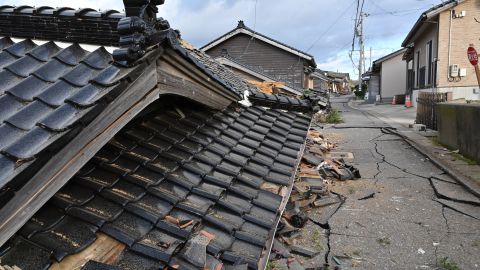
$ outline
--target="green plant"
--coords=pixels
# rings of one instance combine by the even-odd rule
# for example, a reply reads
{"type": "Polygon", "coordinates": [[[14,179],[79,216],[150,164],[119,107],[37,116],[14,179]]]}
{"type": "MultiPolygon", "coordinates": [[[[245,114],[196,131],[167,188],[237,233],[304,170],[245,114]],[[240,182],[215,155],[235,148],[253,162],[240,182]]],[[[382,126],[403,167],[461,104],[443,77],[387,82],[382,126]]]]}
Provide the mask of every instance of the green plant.
{"type": "Polygon", "coordinates": [[[389,238],[388,237],[385,237],[377,239],[377,242],[381,245],[386,246],[391,244],[391,242],[389,238]]]}
{"type": "Polygon", "coordinates": [[[323,249],[322,240],[321,242],[322,235],[321,231],[318,229],[316,229],[313,233],[312,237],[312,241],[315,249],[318,251],[322,251],[323,249]]]}
{"type": "Polygon", "coordinates": [[[437,260],[437,267],[439,267],[443,270],[460,270],[460,269],[456,263],[452,261],[447,257],[444,257],[437,260]]]}
{"type": "Polygon", "coordinates": [[[275,262],[271,261],[269,261],[266,266],[265,270],[273,270],[277,267],[276,266],[275,262]]]}
{"type": "Polygon", "coordinates": [[[333,109],[327,114],[326,118],[326,122],[332,124],[343,123],[343,120],[341,114],[338,110],[334,109],[333,109]]]}

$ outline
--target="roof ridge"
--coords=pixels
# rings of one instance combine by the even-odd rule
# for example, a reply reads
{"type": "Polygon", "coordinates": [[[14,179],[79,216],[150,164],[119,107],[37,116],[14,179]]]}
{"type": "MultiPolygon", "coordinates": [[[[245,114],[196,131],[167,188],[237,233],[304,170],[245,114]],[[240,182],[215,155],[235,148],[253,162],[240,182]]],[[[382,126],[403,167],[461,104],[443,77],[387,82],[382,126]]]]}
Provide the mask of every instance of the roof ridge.
{"type": "Polygon", "coordinates": [[[117,46],[119,39],[117,31],[117,22],[126,15],[115,10],[96,11],[90,8],[85,8],[75,9],[67,7],[62,7],[56,8],[45,6],[38,7],[26,6],[17,6],[1,5],[0,10],[0,36],[37,39],[42,40],[72,42],[110,46],[117,46]],[[88,29],[87,33],[84,29],[88,29]]]}
{"type": "Polygon", "coordinates": [[[230,31],[208,43],[199,49],[204,50],[209,46],[219,41],[223,38],[241,29],[245,30],[251,33],[252,33],[252,37],[256,35],[260,36],[273,42],[297,52],[297,53],[305,55],[312,58],[310,59],[315,63],[314,56],[305,51],[301,50],[270,37],[250,28],[246,26],[243,20],[240,20],[238,23],[237,27],[236,27],[230,31]]]}

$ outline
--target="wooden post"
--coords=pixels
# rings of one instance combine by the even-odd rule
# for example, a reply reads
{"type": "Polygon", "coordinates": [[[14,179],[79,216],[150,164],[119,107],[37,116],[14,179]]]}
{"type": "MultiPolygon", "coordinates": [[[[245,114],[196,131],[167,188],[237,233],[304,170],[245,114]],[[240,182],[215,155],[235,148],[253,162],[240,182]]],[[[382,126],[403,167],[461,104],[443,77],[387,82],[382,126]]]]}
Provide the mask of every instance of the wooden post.
{"type": "Polygon", "coordinates": [[[480,68],[478,64],[474,66],[475,68],[476,75],[477,79],[477,82],[480,88],[480,68]]]}

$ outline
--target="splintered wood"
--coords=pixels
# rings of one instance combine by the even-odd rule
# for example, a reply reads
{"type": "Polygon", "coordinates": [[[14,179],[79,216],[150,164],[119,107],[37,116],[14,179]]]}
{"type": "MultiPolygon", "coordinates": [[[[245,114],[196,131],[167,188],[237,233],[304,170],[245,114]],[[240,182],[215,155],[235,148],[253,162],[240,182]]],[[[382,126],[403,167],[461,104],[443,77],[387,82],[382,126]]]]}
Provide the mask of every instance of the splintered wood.
{"type": "Polygon", "coordinates": [[[68,256],[59,263],[55,263],[48,269],[53,270],[62,270],[66,269],[73,270],[78,270],[82,268],[87,262],[91,260],[107,264],[113,264],[118,261],[121,254],[125,249],[126,247],[124,244],[106,235],[101,233],[97,233],[97,237],[96,241],[87,248],[81,252],[73,255],[68,256]]]}
{"type": "Polygon", "coordinates": [[[247,82],[255,86],[262,92],[266,94],[273,94],[275,93],[275,89],[281,88],[285,86],[285,83],[279,82],[270,81],[264,82],[260,82],[251,80],[247,82]]]}

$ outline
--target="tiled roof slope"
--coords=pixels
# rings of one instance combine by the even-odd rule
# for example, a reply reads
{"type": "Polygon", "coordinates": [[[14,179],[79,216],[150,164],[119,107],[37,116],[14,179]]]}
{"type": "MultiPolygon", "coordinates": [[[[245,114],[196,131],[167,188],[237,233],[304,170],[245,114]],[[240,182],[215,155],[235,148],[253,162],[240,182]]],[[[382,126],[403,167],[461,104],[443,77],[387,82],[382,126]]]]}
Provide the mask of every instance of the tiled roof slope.
{"type": "Polygon", "coordinates": [[[223,84],[226,87],[230,89],[242,97],[245,92],[250,89],[243,79],[238,76],[232,71],[202,51],[193,47],[187,41],[183,40],[175,34],[170,35],[170,42],[173,48],[174,48],[192,62],[215,78],[223,84]]]}
{"type": "Polygon", "coordinates": [[[254,91],[248,97],[249,101],[253,104],[257,106],[262,106],[277,109],[281,109],[293,111],[304,112],[308,112],[312,111],[312,104],[309,100],[292,97],[277,95],[262,93],[264,92],[254,91]]]}
{"type": "Polygon", "coordinates": [[[284,186],[292,186],[294,173],[303,148],[311,117],[298,113],[234,105],[223,111],[214,111],[190,104],[170,104],[171,108],[160,104],[154,112],[143,116],[127,126],[118,134],[63,188],[38,212],[0,252],[0,259],[3,264],[16,265],[24,269],[46,269],[52,261],[49,256],[59,261],[69,254],[76,253],[90,245],[96,238],[96,231],[106,234],[129,246],[114,267],[91,262],[84,269],[161,269],[166,265],[180,269],[218,269],[219,264],[230,265],[247,265],[252,269],[256,269],[260,258],[265,255],[266,242],[272,238],[279,218],[283,197],[279,195],[284,186]],[[211,234],[215,236],[210,242],[204,236],[211,234]],[[28,259],[22,259],[28,253],[28,259]]]}
{"type": "Polygon", "coordinates": [[[43,6],[42,7],[20,6],[17,7],[5,5],[0,7],[0,36],[21,37],[26,38],[46,40],[52,40],[114,46],[118,44],[119,39],[117,31],[117,24],[119,19],[124,17],[125,15],[114,10],[107,10],[100,12],[89,8],[79,9],[76,10],[68,7],[55,8],[43,6]]]}
{"type": "Polygon", "coordinates": [[[125,81],[134,69],[142,69],[141,65],[129,68],[114,64],[110,55],[102,46],[91,53],[83,49],[77,43],[62,49],[53,42],[49,42],[39,45],[28,39],[15,43],[10,38],[0,38],[0,209],[13,196],[15,191],[29,179],[47,159],[76,134],[100,112],[107,100],[113,98],[126,88],[125,81]]]}

